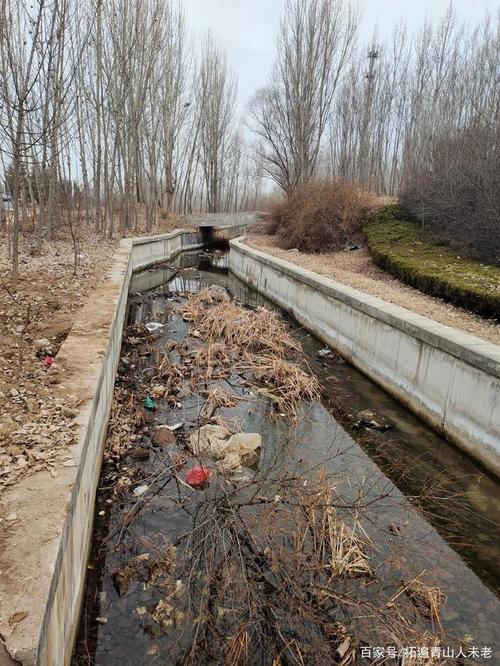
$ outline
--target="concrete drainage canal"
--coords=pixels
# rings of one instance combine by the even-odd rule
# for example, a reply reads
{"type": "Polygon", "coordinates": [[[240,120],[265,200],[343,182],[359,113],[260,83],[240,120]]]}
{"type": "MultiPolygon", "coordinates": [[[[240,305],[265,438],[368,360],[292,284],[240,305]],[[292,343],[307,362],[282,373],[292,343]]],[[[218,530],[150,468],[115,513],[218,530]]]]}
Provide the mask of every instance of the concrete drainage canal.
{"type": "Polygon", "coordinates": [[[467,663],[460,658],[488,654],[495,660],[494,639],[499,620],[497,543],[500,514],[498,484],[468,458],[421,423],[393,399],[229,274],[224,251],[181,254],[177,261],[133,276],[129,309],[96,506],[94,537],[73,664],[174,664],[313,664],[396,663],[430,663],[437,654],[439,663],[467,663]]]}

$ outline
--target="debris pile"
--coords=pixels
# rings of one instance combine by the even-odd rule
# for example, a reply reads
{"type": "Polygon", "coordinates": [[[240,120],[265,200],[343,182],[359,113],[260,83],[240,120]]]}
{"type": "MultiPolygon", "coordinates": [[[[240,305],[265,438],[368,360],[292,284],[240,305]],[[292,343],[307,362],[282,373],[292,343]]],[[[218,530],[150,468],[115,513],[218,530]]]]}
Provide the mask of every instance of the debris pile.
{"type": "Polygon", "coordinates": [[[320,395],[319,385],[316,378],[301,366],[304,362],[300,355],[301,349],[298,341],[294,339],[280,316],[275,312],[263,307],[251,310],[238,306],[222,288],[211,287],[190,295],[186,303],[180,306],[179,311],[190,324],[190,334],[202,341],[195,355],[195,364],[203,368],[207,379],[219,376],[221,367],[227,371],[243,373],[246,378],[254,380],[260,393],[273,400],[276,415],[290,418],[293,423],[297,423],[299,402],[318,399],[320,395]]]}
{"type": "Polygon", "coordinates": [[[0,418],[0,487],[12,485],[28,474],[38,471],[44,470],[55,476],[60,465],[68,467],[76,465],[70,446],[76,443],[77,425],[74,419],[78,414],[78,409],[71,407],[72,398],[60,399],[54,397],[43,400],[35,400],[34,393],[30,388],[20,387],[11,389],[6,404],[11,403],[23,411],[12,409],[10,413],[4,413],[0,418]]]}

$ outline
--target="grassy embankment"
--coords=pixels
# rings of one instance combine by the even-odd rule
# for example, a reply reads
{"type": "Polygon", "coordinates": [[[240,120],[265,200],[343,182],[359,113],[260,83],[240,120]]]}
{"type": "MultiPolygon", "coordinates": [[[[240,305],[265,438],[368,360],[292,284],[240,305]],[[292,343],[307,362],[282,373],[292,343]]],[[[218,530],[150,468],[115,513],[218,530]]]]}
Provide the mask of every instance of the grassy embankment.
{"type": "Polygon", "coordinates": [[[500,320],[500,268],[480,263],[464,257],[457,249],[452,248],[439,239],[423,233],[418,222],[402,219],[399,208],[394,204],[385,208],[374,217],[373,221],[365,225],[363,229],[368,241],[369,249],[376,264],[408,284],[422,291],[484,316],[500,320]]]}

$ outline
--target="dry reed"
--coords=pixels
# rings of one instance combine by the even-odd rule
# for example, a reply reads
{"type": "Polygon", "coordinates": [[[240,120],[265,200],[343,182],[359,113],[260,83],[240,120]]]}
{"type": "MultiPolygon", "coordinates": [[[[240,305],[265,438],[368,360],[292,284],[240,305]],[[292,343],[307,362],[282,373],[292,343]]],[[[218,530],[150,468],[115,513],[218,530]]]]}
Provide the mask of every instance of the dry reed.
{"type": "Polygon", "coordinates": [[[205,341],[195,354],[194,364],[204,370],[206,382],[222,376],[235,367],[239,372],[249,372],[260,382],[265,382],[265,387],[258,391],[272,400],[278,414],[290,418],[293,423],[297,423],[299,406],[302,401],[319,399],[320,393],[318,380],[301,368],[298,364],[286,358],[291,355],[297,356],[301,350],[300,344],[294,339],[279,314],[263,307],[251,310],[238,306],[223,289],[211,287],[190,295],[186,303],[180,306],[179,310],[185,320],[190,322],[192,332],[205,341]]]}
{"type": "Polygon", "coordinates": [[[315,376],[307,374],[301,367],[280,357],[264,356],[248,356],[238,367],[244,372],[252,372],[256,379],[266,384],[266,388],[260,389],[260,393],[270,398],[274,403],[278,414],[288,416],[293,423],[297,423],[300,403],[305,400],[311,401],[319,399],[320,391],[319,384],[315,376]]]}

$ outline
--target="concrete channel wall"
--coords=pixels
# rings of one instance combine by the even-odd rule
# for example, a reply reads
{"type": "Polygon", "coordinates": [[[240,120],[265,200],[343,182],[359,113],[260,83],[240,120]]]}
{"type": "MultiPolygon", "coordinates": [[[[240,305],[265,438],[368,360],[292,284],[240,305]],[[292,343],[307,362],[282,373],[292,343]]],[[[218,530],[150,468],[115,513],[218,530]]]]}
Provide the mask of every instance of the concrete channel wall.
{"type": "MultiPolygon", "coordinates": [[[[171,260],[184,250],[192,250],[201,247],[201,236],[197,229],[176,231],[166,235],[123,240],[115,255],[112,266],[102,285],[96,288],[60,349],[55,364],[64,379],[61,391],[68,390],[79,398],[79,412],[75,420],[78,431],[78,443],[71,448],[72,459],[53,476],[47,472],[27,477],[6,492],[1,508],[16,508],[20,516],[19,528],[10,541],[7,535],[0,559],[0,568],[4,569],[0,578],[0,665],[20,663],[26,666],[63,666],[69,664],[76,635],[84,586],[86,566],[91,543],[96,489],[99,478],[103,449],[113,397],[115,375],[119,360],[130,280],[133,273],[155,263],[171,260]],[[25,610],[28,616],[13,627],[8,619],[25,610]]],[[[215,238],[230,240],[249,229],[246,223],[217,228],[215,238]]]]}
{"type": "Polygon", "coordinates": [[[237,277],[273,301],[359,369],[492,472],[500,477],[500,347],[477,337],[461,332],[259,251],[246,245],[241,238],[230,242],[229,268],[237,277]]]}
{"type": "MultiPolygon", "coordinates": [[[[17,511],[19,524],[13,535],[5,532],[0,557],[0,664],[22,663],[26,666],[63,666],[69,664],[76,634],[91,540],[95,499],[120,350],[131,274],[158,262],[172,260],[180,251],[200,248],[201,239],[198,231],[181,230],[168,235],[122,240],[104,283],[96,288],[57,355],[55,364],[64,380],[57,390],[76,394],[80,411],[75,419],[79,440],[71,449],[72,460],[58,469],[56,477],[45,471],[27,477],[5,491],[1,511],[17,511]],[[28,614],[21,622],[12,623],[8,621],[18,613],[28,614]]],[[[276,302],[344,356],[489,467],[499,473],[500,349],[479,339],[465,335],[247,247],[240,240],[232,240],[230,267],[240,278],[276,302]]],[[[234,238],[247,230],[247,224],[218,228],[215,237],[234,238]]]]}

